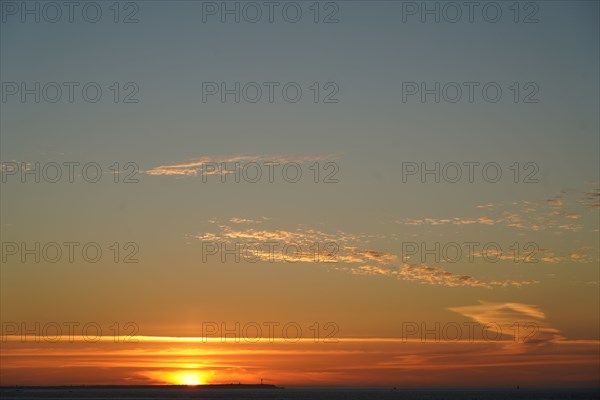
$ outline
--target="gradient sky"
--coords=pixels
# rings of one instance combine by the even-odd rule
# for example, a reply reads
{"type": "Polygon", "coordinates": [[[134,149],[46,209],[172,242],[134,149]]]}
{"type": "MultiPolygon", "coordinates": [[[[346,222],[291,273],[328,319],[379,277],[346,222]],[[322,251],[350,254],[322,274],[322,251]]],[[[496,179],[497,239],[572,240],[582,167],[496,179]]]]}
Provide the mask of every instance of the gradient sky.
{"type": "Polygon", "coordinates": [[[37,23],[3,12],[0,30],[0,78],[4,95],[7,82],[96,82],[104,89],[101,101],[22,102],[14,95],[1,102],[1,159],[5,175],[8,163],[97,162],[105,171],[100,183],[86,183],[78,172],[73,183],[21,183],[18,175],[4,176],[0,198],[3,261],[1,267],[2,385],[37,384],[257,382],[261,378],[283,385],[447,387],[462,386],[597,386],[600,357],[599,250],[599,4],[594,1],[538,1],[537,23],[515,23],[508,2],[499,2],[504,14],[498,23],[487,22],[476,11],[474,23],[420,22],[419,15],[403,17],[403,1],[337,1],[339,23],[313,23],[309,1],[299,1],[304,13],[299,23],[288,23],[277,14],[274,23],[221,22],[216,15],[203,20],[201,1],[138,1],[137,23],[113,23],[110,2],[99,1],[104,13],[99,23],[87,23],[76,13],[74,22],[37,23]],[[203,242],[249,244],[272,240],[309,249],[312,244],[335,243],[336,255],[318,260],[304,253],[294,262],[258,256],[259,262],[237,262],[214,255],[203,261],[203,242]],[[474,102],[402,101],[403,82],[497,82],[504,90],[500,101],[490,104],[477,95],[474,102]],[[304,89],[301,101],[220,102],[217,95],[202,102],[202,82],[296,82],[304,89]],[[421,182],[414,176],[403,182],[402,164],[463,162],[498,163],[504,175],[499,183],[488,183],[477,174],[473,183],[421,182]],[[304,176],[300,182],[220,182],[217,175],[202,176],[203,163],[300,163],[304,176]],[[297,323],[304,329],[301,342],[201,341],[205,324],[297,323]],[[94,265],[77,256],[75,262],[39,263],[6,253],[5,243],[66,242],[98,242],[106,254],[94,265]],[[404,256],[405,243],[498,243],[504,250],[497,263],[486,261],[479,252],[455,262],[404,256]],[[108,339],[93,343],[62,337],[56,342],[20,338],[21,327],[70,322],[99,324],[108,339]],[[503,326],[503,336],[489,341],[479,331],[456,340],[422,340],[418,333],[402,341],[408,324],[472,324],[503,326]],[[109,245],[135,242],[139,263],[114,263],[109,245]],[[138,103],[112,102],[110,84],[136,83],[138,103]],[[309,85],[336,83],[338,103],[313,102],[309,85]],[[138,183],[114,183],[110,165],[136,163],[138,183]],[[510,165],[535,163],[537,183],[513,183],[510,165]],[[313,183],[310,165],[337,164],[336,183],[313,183]],[[510,85],[537,84],[536,103],[513,102],[510,85]],[[115,343],[111,326],[135,323],[136,342],[115,343]],[[336,326],[335,343],[315,343],[309,326],[336,326]],[[534,242],[536,263],[513,262],[511,244],[518,242],[522,259],[525,244],[534,242]],[[526,340],[509,332],[514,323],[538,327],[526,340]]]}

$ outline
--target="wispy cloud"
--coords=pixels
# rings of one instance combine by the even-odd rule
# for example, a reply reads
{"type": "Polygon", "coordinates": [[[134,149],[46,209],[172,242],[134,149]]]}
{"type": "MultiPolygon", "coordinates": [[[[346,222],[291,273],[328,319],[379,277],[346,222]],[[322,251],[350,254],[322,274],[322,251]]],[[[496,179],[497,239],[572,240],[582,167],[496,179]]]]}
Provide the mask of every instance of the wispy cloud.
{"type": "Polygon", "coordinates": [[[594,191],[586,192],[580,200],[580,203],[585,206],[592,208],[600,208],[600,189],[595,189],[594,191]]]}
{"type": "Polygon", "coordinates": [[[260,219],[251,219],[235,217],[233,217],[229,219],[230,222],[236,224],[259,224],[263,222],[269,218],[263,217],[260,219]]]}
{"type": "Polygon", "coordinates": [[[600,193],[596,191],[584,193],[583,197],[578,199],[566,191],[562,191],[545,201],[517,201],[507,204],[497,204],[489,203],[476,206],[480,215],[476,216],[448,217],[437,218],[429,217],[406,219],[395,221],[400,224],[415,226],[462,225],[479,225],[508,227],[526,231],[538,232],[543,231],[550,231],[555,233],[566,232],[576,233],[582,230],[583,226],[580,222],[583,216],[582,212],[571,210],[576,207],[595,208],[600,207],[600,193]]]}
{"type": "Polygon", "coordinates": [[[178,163],[162,165],[153,168],[144,172],[149,175],[180,176],[185,177],[196,176],[200,174],[207,175],[212,175],[229,174],[234,172],[236,168],[240,168],[239,164],[255,162],[256,163],[271,163],[279,165],[290,163],[297,163],[299,164],[318,161],[339,159],[339,155],[306,155],[294,156],[274,155],[270,156],[262,155],[231,155],[229,156],[205,156],[178,163]],[[211,165],[211,169],[206,167],[211,165]]]}
{"type": "Polygon", "coordinates": [[[430,285],[439,285],[449,287],[467,286],[474,287],[490,288],[497,287],[522,287],[538,283],[540,282],[532,280],[528,281],[504,280],[481,280],[470,276],[454,274],[442,268],[423,265],[415,265],[405,264],[398,274],[402,279],[430,285]]]}
{"type": "Polygon", "coordinates": [[[373,249],[371,241],[380,236],[348,233],[340,230],[330,233],[316,229],[300,226],[292,230],[286,229],[270,229],[266,226],[260,230],[250,225],[261,221],[234,217],[229,220],[237,226],[219,223],[215,220],[209,221],[217,230],[204,232],[190,237],[203,242],[226,243],[231,250],[235,244],[245,246],[243,250],[252,260],[274,262],[307,262],[327,264],[330,269],[358,275],[379,275],[412,282],[450,287],[475,287],[490,288],[522,287],[539,283],[534,280],[484,280],[469,276],[455,274],[442,268],[423,265],[404,264],[400,269],[397,265],[399,257],[395,253],[373,249]],[[261,245],[270,244],[275,251],[264,251],[261,245]]]}
{"type": "Polygon", "coordinates": [[[269,219],[265,217],[260,220],[246,219],[235,217],[229,220],[236,226],[210,221],[212,225],[216,227],[216,231],[208,232],[192,235],[193,239],[208,242],[223,242],[245,246],[245,251],[254,259],[273,262],[320,262],[350,264],[363,264],[376,263],[382,265],[386,265],[397,260],[396,255],[368,248],[369,237],[365,235],[353,234],[339,230],[334,232],[325,232],[321,230],[300,226],[292,230],[279,228],[271,229],[267,227],[260,229],[243,225],[251,225],[264,222],[269,219]],[[262,247],[271,246],[275,251],[264,251],[256,246],[262,247]]]}
{"type": "Polygon", "coordinates": [[[516,331],[515,322],[517,322],[524,328],[529,326],[531,338],[526,337],[522,339],[526,343],[542,343],[555,342],[564,339],[557,329],[551,327],[545,322],[546,316],[537,306],[519,303],[493,303],[481,301],[477,305],[457,307],[451,307],[449,310],[456,312],[477,322],[484,325],[491,324],[498,324],[504,333],[514,336],[520,334],[516,331]]]}

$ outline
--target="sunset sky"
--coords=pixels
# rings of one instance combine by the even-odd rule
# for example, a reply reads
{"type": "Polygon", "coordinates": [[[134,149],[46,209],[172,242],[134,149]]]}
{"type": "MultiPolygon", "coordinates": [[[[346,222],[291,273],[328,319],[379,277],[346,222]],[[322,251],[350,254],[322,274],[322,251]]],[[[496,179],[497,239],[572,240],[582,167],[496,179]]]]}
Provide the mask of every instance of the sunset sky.
{"type": "Polygon", "coordinates": [[[600,368],[600,190],[599,3],[595,1],[537,1],[515,13],[508,2],[499,2],[502,16],[490,23],[477,7],[471,23],[466,14],[456,23],[421,15],[423,2],[379,1],[291,2],[303,11],[297,23],[286,21],[279,8],[255,23],[219,13],[236,2],[150,1],[122,3],[117,17],[109,2],[96,1],[103,13],[96,23],[86,21],[78,8],[71,23],[66,16],[52,24],[55,10],[43,11],[42,2],[2,2],[0,31],[1,291],[0,385],[145,384],[270,383],[286,386],[378,387],[598,387],[600,368]],[[81,89],[91,82],[103,92],[97,103],[85,99],[81,89]],[[303,91],[297,102],[286,101],[282,88],[289,82],[303,91]],[[487,101],[481,89],[489,83],[503,91],[498,101],[487,101]],[[249,90],[221,98],[222,82],[231,91],[238,81],[249,90]],[[422,83],[431,91],[437,82],[449,91],[421,97],[422,83]],[[40,8],[40,20],[21,14],[24,4],[40,8]],[[464,91],[460,101],[449,101],[458,85],[464,91]],[[67,82],[74,82],[74,100],[68,101],[67,82]],[[60,164],[62,177],[54,184],[55,166],[60,164]],[[98,165],[103,175],[94,183],[85,180],[96,175],[98,165]],[[473,101],[468,101],[468,82],[474,84],[473,101]],[[440,180],[428,171],[439,163],[440,180]],[[272,103],[268,98],[268,82],[274,83],[272,103]],[[62,87],[62,97],[53,103],[56,87],[62,87]],[[252,103],[257,85],[263,97],[252,103]],[[453,183],[457,164],[463,175],[453,183]],[[37,166],[41,180],[29,171],[37,166]]]}

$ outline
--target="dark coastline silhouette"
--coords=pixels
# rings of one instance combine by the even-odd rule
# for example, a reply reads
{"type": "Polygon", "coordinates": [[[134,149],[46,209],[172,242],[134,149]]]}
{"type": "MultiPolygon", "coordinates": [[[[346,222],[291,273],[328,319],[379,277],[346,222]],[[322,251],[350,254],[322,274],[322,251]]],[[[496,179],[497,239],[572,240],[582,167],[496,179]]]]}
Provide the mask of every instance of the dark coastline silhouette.
{"type": "Polygon", "coordinates": [[[271,384],[253,384],[231,383],[226,384],[210,384],[188,385],[68,385],[46,386],[0,386],[0,389],[117,389],[121,388],[136,389],[161,388],[206,389],[284,389],[284,387],[278,386],[271,384]]]}

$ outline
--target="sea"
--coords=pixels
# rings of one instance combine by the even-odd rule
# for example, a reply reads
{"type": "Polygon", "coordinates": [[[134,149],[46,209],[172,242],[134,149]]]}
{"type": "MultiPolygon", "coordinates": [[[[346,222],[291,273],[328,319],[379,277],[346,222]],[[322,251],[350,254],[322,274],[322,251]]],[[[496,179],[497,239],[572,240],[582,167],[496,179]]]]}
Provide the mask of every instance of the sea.
{"type": "Polygon", "coordinates": [[[565,399],[590,400],[600,400],[600,389],[571,389],[549,390],[532,389],[492,390],[438,390],[372,389],[326,389],[247,389],[199,389],[191,387],[189,388],[35,388],[0,388],[0,399],[5,400],[20,399],[69,399],[102,400],[106,399],[121,400],[161,400],[184,399],[263,400],[423,400],[510,400],[514,399],[533,400],[561,400],[565,399]]]}

